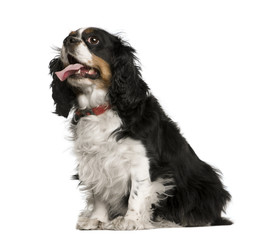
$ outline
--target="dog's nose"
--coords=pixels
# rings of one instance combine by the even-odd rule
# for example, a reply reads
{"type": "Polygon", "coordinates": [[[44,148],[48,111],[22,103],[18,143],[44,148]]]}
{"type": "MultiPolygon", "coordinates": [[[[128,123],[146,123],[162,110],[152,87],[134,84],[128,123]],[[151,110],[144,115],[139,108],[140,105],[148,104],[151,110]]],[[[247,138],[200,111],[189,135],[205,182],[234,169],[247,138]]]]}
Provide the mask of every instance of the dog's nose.
{"type": "Polygon", "coordinates": [[[82,41],[78,38],[71,36],[69,36],[65,38],[63,42],[64,45],[73,44],[75,44],[80,42],[82,41]]]}

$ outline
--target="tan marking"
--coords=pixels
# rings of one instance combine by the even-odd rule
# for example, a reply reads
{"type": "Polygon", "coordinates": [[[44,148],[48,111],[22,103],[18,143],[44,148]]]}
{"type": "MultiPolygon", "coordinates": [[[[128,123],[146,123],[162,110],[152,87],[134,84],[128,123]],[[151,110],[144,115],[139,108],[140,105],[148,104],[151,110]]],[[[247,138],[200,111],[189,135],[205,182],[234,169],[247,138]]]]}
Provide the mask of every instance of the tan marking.
{"type": "Polygon", "coordinates": [[[69,36],[73,35],[77,35],[77,31],[71,31],[69,35],[69,36]]]}
{"type": "Polygon", "coordinates": [[[83,31],[88,34],[88,33],[92,33],[94,30],[94,28],[88,28],[83,31]]]}
{"type": "Polygon", "coordinates": [[[100,81],[95,80],[96,85],[100,88],[105,88],[105,89],[109,87],[110,85],[110,81],[112,76],[110,68],[110,66],[106,61],[99,57],[93,54],[92,53],[92,57],[93,67],[94,67],[100,71],[101,79],[98,80],[100,81]]]}

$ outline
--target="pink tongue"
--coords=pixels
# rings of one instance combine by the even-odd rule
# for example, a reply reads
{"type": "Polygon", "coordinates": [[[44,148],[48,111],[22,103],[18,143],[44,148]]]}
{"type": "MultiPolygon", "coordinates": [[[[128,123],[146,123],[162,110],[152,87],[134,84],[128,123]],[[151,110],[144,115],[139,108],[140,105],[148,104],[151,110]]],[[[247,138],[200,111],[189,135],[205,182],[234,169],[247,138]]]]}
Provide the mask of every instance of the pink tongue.
{"type": "Polygon", "coordinates": [[[55,72],[55,73],[60,80],[62,81],[66,80],[69,76],[73,74],[80,69],[84,67],[82,64],[76,63],[77,64],[72,64],[67,66],[66,68],[61,71],[55,72]]]}

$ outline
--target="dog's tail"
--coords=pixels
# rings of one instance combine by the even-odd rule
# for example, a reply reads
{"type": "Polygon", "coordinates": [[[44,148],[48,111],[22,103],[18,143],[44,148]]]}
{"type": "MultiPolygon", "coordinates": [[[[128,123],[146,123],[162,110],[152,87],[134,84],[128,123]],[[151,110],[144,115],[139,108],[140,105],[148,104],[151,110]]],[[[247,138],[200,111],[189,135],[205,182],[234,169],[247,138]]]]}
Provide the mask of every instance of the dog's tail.
{"type": "Polygon", "coordinates": [[[232,225],[233,223],[233,222],[226,218],[221,217],[215,220],[215,221],[211,223],[211,226],[215,226],[226,225],[232,225]]]}

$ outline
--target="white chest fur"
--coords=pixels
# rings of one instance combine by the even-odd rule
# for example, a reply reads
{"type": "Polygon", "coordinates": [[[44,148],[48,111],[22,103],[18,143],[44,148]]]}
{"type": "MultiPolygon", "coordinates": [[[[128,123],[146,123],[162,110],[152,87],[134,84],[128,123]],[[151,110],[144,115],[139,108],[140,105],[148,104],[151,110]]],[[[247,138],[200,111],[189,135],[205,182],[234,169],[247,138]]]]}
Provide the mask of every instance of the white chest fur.
{"type": "Polygon", "coordinates": [[[121,123],[120,119],[116,113],[111,110],[107,110],[106,112],[98,116],[92,115],[81,119],[78,124],[76,130],[75,151],[79,164],[78,171],[80,179],[87,189],[92,189],[95,195],[106,201],[112,198],[121,198],[129,193],[130,189],[131,168],[132,160],[143,158],[145,159],[145,150],[142,144],[138,141],[133,140],[129,138],[124,139],[117,142],[115,137],[112,133],[118,128],[120,127],[121,123]]]}
{"type": "Polygon", "coordinates": [[[78,171],[80,180],[87,190],[87,206],[79,218],[78,225],[80,229],[92,229],[86,223],[96,222],[97,227],[97,221],[106,223],[105,228],[110,230],[114,226],[115,229],[137,229],[152,228],[150,221],[152,212],[151,205],[156,204],[159,200],[159,196],[165,197],[164,193],[173,187],[166,184],[166,180],[161,179],[151,183],[149,169],[149,162],[144,145],[139,141],[127,138],[117,141],[113,132],[121,126],[121,121],[117,114],[111,110],[107,110],[106,112],[98,116],[91,115],[80,119],[75,130],[75,152],[77,156],[78,164],[78,171]],[[110,225],[108,221],[115,218],[110,225]],[[116,218],[116,216],[124,216],[116,218]]]}

